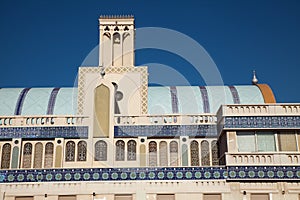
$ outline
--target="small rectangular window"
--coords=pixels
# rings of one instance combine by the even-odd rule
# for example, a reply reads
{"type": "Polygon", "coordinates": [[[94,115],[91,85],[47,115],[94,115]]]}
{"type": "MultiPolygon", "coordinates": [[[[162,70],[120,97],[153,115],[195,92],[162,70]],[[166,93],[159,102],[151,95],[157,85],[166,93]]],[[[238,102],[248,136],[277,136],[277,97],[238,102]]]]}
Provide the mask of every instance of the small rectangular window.
{"type": "Polygon", "coordinates": [[[254,132],[238,132],[237,135],[237,139],[239,152],[254,152],[256,151],[255,144],[255,136],[254,132]]]}
{"type": "Polygon", "coordinates": [[[157,200],[175,200],[175,195],[173,194],[157,194],[157,200]]]}
{"type": "Polygon", "coordinates": [[[59,196],[58,199],[59,200],[76,200],[76,196],[74,195],[61,195],[63,196],[59,196]]]}
{"type": "Polygon", "coordinates": [[[32,196],[29,196],[25,197],[15,197],[15,200],[32,200],[35,198],[32,196]]]}
{"type": "Polygon", "coordinates": [[[203,194],[203,200],[221,200],[222,199],[221,194],[203,194]]]}
{"type": "Polygon", "coordinates": [[[127,194],[125,195],[115,195],[114,199],[117,200],[132,200],[132,196],[130,193],[129,195],[127,194]]]}
{"type": "Polygon", "coordinates": [[[251,200],[269,200],[269,194],[251,194],[251,200]]]}

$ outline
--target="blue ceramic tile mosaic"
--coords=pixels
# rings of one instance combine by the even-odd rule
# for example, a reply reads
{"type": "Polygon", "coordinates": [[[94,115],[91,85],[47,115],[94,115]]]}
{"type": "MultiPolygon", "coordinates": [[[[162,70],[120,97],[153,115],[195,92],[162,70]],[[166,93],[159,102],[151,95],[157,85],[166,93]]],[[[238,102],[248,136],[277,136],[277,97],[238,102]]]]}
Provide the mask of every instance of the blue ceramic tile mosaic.
{"type": "Polygon", "coordinates": [[[117,137],[136,137],[140,136],[153,137],[165,137],[186,136],[190,136],[197,137],[195,136],[207,137],[216,137],[217,135],[217,130],[216,125],[131,125],[127,126],[115,126],[114,129],[114,136],[117,137]]]}
{"type": "Polygon", "coordinates": [[[225,117],[225,120],[223,128],[275,128],[300,128],[300,116],[244,116],[242,117],[225,117]]]}
{"type": "Polygon", "coordinates": [[[0,138],[8,138],[6,139],[15,138],[88,138],[88,126],[67,126],[65,127],[16,127],[0,128],[0,138]]]}

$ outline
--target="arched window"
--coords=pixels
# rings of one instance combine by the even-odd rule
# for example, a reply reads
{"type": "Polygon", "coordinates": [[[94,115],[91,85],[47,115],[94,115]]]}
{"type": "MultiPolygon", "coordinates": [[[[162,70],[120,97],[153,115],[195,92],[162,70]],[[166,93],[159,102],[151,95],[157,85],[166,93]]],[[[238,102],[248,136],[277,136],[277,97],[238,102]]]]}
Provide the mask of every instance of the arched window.
{"type": "Polygon", "coordinates": [[[40,142],[39,142],[35,144],[34,155],[34,168],[42,168],[42,164],[43,150],[43,144],[40,142]]]}
{"type": "Polygon", "coordinates": [[[10,167],[11,151],[11,145],[8,143],[7,143],[3,145],[2,151],[1,162],[2,160],[1,165],[1,169],[9,169],[10,167]]]}
{"type": "Polygon", "coordinates": [[[199,166],[199,146],[197,141],[193,140],[190,145],[191,153],[191,166],[199,166]]]}
{"type": "Polygon", "coordinates": [[[128,161],[132,161],[136,160],[136,141],[132,140],[130,140],[129,142],[128,140],[127,146],[127,150],[128,154],[127,155],[127,159],[128,161]]]}
{"type": "Polygon", "coordinates": [[[12,157],[12,161],[11,168],[14,169],[19,167],[19,147],[17,146],[16,145],[13,149],[12,157]]]}
{"type": "Polygon", "coordinates": [[[66,148],[65,161],[75,161],[75,142],[71,141],[68,141],[66,144],[66,148]]]}
{"type": "Polygon", "coordinates": [[[28,144],[27,142],[24,146],[23,155],[23,168],[31,168],[32,152],[32,144],[28,142],[28,144]]]}
{"type": "Polygon", "coordinates": [[[212,165],[219,165],[218,156],[218,148],[217,141],[215,140],[213,140],[211,144],[212,158],[212,165]]]}
{"type": "Polygon", "coordinates": [[[178,164],[178,143],[176,141],[172,141],[170,144],[170,166],[177,166],[178,164]]]}
{"type": "Polygon", "coordinates": [[[84,141],[80,141],[77,145],[78,152],[77,155],[77,161],[86,161],[87,157],[87,143],[84,141]]]}
{"type": "Polygon", "coordinates": [[[152,140],[149,144],[149,166],[157,166],[157,143],[153,141],[152,140]]]}
{"type": "Polygon", "coordinates": [[[105,141],[101,140],[99,142],[98,140],[95,144],[95,161],[107,161],[107,143],[105,141]]]}
{"type": "Polygon", "coordinates": [[[159,144],[159,160],[160,166],[168,166],[168,157],[167,142],[163,141],[162,140],[159,144]]]}
{"type": "Polygon", "coordinates": [[[124,161],[125,159],[125,142],[121,140],[118,140],[116,143],[116,161],[124,161]]]}
{"type": "Polygon", "coordinates": [[[45,147],[45,154],[44,167],[47,168],[51,168],[53,165],[53,160],[54,146],[52,142],[48,142],[45,147]]]}
{"type": "Polygon", "coordinates": [[[209,166],[210,164],[210,158],[209,143],[209,142],[205,140],[201,142],[201,162],[202,166],[209,166]]]}

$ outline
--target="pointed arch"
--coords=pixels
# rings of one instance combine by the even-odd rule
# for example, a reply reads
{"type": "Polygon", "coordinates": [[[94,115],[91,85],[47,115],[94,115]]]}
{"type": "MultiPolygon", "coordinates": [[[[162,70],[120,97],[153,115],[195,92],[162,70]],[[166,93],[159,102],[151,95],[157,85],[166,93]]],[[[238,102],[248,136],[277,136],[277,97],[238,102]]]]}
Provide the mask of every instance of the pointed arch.
{"type": "Polygon", "coordinates": [[[39,142],[35,144],[34,153],[34,165],[33,163],[34,168],[42,168],[43,151],[43,144],[40,142],[39,142]]]}
{"type": "Polygon", "coordinates": [[[159,162],[160,166],[168,166],[168,153],[167,142],[163,141],[162,140],[159,144],[159,162]]]}
{"type": "Polygon", "coordinates": [[[28,142],[26,144],[25,142],[23,153],[23,168],[31,168],[32,152],[32,144],[28,142]]]}
{"type": "Polygon", "coordinates": [[[71,141],[69,141],[66,143],[66,147],[65,160],[67,162],[75,161],[75,142],[71,141]]]}
{"type": "Polygon", "coordinates": [[[218,153],[218,149],[217,140],[213,140],[211,144],[212,158],[212,165],[219,165],[218,153]]]}
{"type": "Polygon", "coordinates": [[[204,166],[209,166],[210,164],[210,155],[209,146],[209,142],[205,140],[204,139],[201,143],[201,165],[204,166]]]}
{"type": "Polygon", "coordinates": [[[190,145],[191,153],[191,166],[199,166],[199,145],[197,141],[193,140],[190,145]]]}
{"type": "Polygon", "coordinates": [[[108,87],[102,84],[95,88],[94,95],[94,111],[95,115],[94,120],[94,137],[109,137],[109,133],[110,113],[110,91],[108,87]]]}
{"type": "Polygon", "coordinates": [[[107,161],[107,143],[105,141],[101,140],[99,142],[98,140],[95,144],[95,155],[94,160],[97,161],[107,161]]]}
{"type": "Polygon", "coordinates": [[[52,142],[48,142],[47,144],[46,142],[45,149],[45,154],[44,167],[47,168],[51,168],[53,165],[53,158],[54,148],[54,144],[52,142]]]}
{"type": "Polygon", "coordinates": [[[77,148],[77,161],[86,161],[87,159],[87,143],[84,141],[80,141],[79,143],[78,141],[77,148]]]}
{"type": "Polygon", "coordinates": [[[9,143],[5,143],[2,148],[1,164],[1,169],[8,169],[10,168],[11,152],[11,145],[9,143]]]}
{"type": "Polygon", "coordinates": [[[151,141],[149,144],[149,166],[157,166],[157,143],[155,141],[151,141]]]}
{"type": "Polygon", "coordinates": [[[129,142],[128,140],[127,147],[127,159],[128,161],[132,161],[136,160],[136,141],[132,140],[130,140],[129,142]]]}
{"type": "Polygon", "coordinates": [[[176,141],[172,141],[171,143],[170,141],[170,166],[178,166],[178,143],[176,141]]]}
{"type": "Polygon", "coordinates": [[[125,142],[121,140],[118,140],[116,143],[116,161],[124,161],[125,159],[125,142]]]}
{"type": "Polygon", "coordinates": [[[117,32],[116,31],[113,35],[113,63],[112,61],[114,67],[115,66],[121,66],[122,64],[122,56],[121,41],[121,37],[119,33],[117,32]]]}

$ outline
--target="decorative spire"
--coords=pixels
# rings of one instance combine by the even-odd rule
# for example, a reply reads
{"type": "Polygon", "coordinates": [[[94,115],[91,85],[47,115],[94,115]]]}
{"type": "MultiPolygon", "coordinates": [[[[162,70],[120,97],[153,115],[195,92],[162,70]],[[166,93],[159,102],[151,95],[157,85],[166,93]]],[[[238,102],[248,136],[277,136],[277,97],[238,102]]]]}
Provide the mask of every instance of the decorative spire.
{"type": "Polygon", "coordinates": [[[255,70],[253,70],[253,75],[252,84],[255,85],[258,83],[258,79],[257,79],[255,70]]]}

